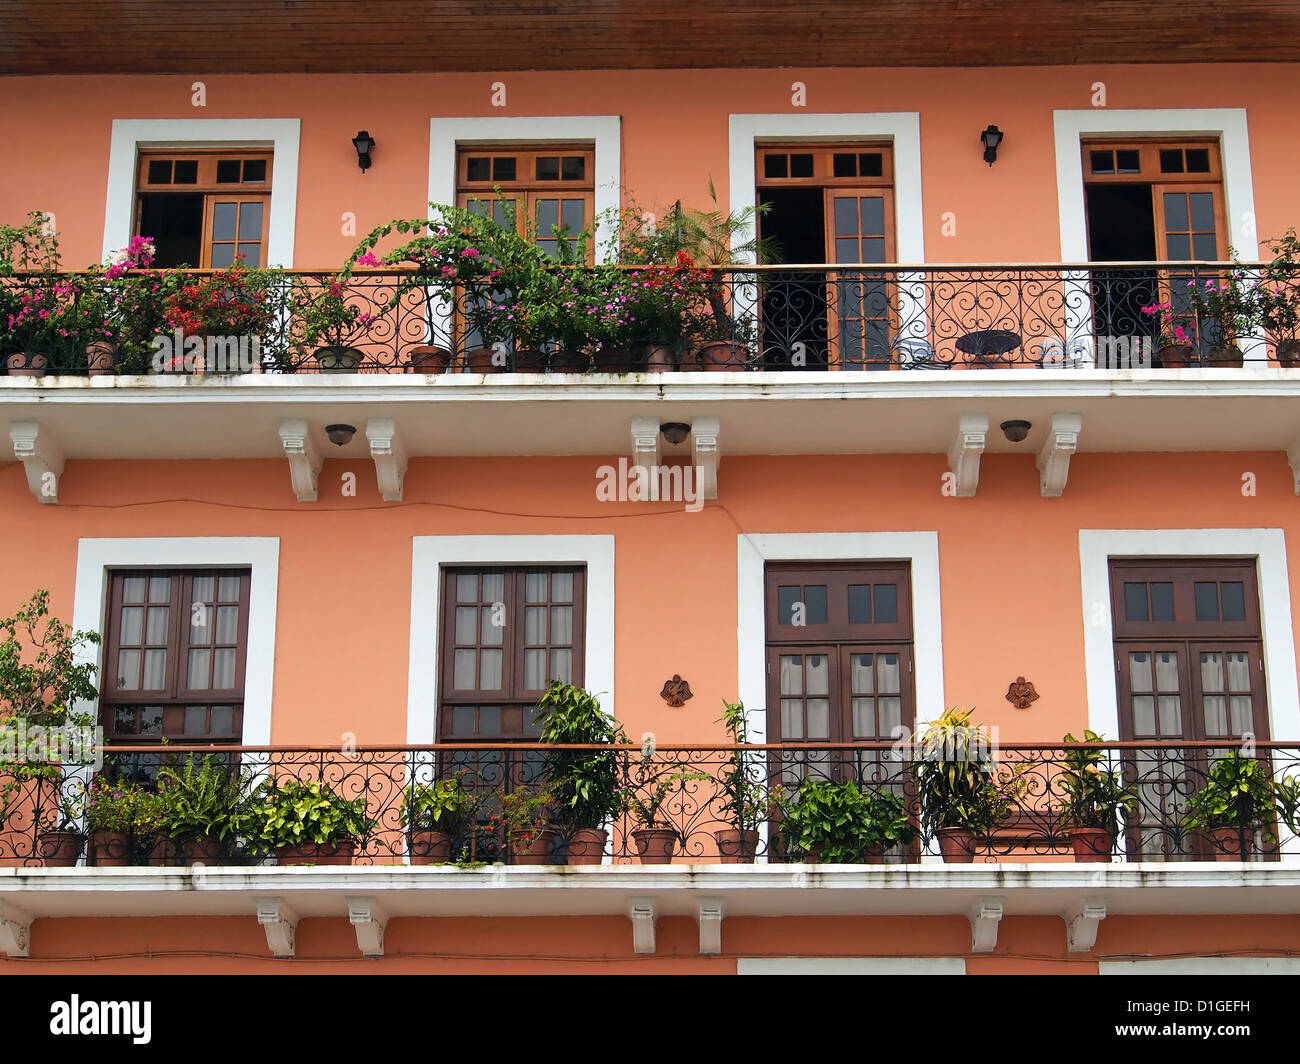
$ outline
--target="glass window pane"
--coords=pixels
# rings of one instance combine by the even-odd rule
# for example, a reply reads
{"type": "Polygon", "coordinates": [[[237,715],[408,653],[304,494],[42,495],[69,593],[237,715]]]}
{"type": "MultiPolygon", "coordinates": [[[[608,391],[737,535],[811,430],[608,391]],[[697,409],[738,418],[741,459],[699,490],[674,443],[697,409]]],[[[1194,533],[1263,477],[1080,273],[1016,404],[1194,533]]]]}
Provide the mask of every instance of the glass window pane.
{"type": "Polygon", "coordinates": [[[877,700],[879,720],[879,737],[886,738],[900,734],[901,724],[901,698],[892,696],[882,697],[877,700]]]}
{"type": "Polygon", "coordinates": [[[1140,153],[1136,150],[1129,149],[1116,151],[1116,173],[1140,173],[1140,153]]]}
{"type": "Polygon", "coordinates": [[[149,602],[154,603],[166,603],[170,601],[171,591],[171,578],[167,576],[155,576],[149,578],[149,602]]]}
{"type": "Polygon", "coordinates": [[[237,254],[243,260],[243,264],[251,268],[255,268],[260,266],[260,243],[240,243],[238,246],[237,254]]]}
{"type": "Polygon", "coordinates": [[[216,611],[216,630],[215,634],[217,643],[230,644],[236,643],[238,638],[238,625],[239,611],[237,606],[219,606],[216,611]]]}
{"type": "Polygon", "coordinates": [[[882,654],[877,656],[878,678],[879,690],[883,693],[894,694],[900,692],[900,657],[896,654],[882,654]]]}
{"type": "Polygon", "coordinates": [[[236,227],[238,204],[231,202],[217,203],[214,206],[212,236],[214,240],[225,241],[234,240],[236,235],[236,227]]]}
{"type": "Polygon", "coordinates": [[[861,212],[861,232],[865,235],[881,236],[884,232],[884,221],[883,198],[876,196],[860,198],[861,212]]]}
{"type": "Polygon", "coordinates": [[[1225,679],[1222,653],[1201,653],[1200,658],[1201,680],[1202,690],[1206,692],[1219,692],[1225,690],[1225,679]]]}
{"type": "Polygon", "coordinates": [[[488,604],[480,608],[480,642],[485,645],[502,645],[504,637],[504,624],[505,618],[503,610],[499,610],[496,604],[488,604]]]}
{"type": "Polygon", "coordinates": [[[1154,736],[1155,732],[1154,703],[1153,697],[1149,695],[1142,695],[1132,698],[1132,708],[1134,720],[1134,730],[1136,735],[1144,737],[1154,736]]]}
{"type": "Polygon", "coordinates": [[[764,177],[769,178],[784,178],[788,176],[788,158],[785,154],[769,153],[764,156],[764,177]]]}
{"type": "Polygon", "coordinates": [[[1198,233],[1193,236],[1194,259],[1202,261],[1214,261],[1218,259],[1216,234],[1210,233],[1198,233]]]}
{"type": "Polygon", "coordinates": [[[876,735],[875,706],[875,699],[864,697],[854,697],[852,701],[853,730],[855,738],[871,738],[876,735]]]}
{"type": "Polygon", "coordinates": [[[218,596],[220,601],[227,602],[237,602],[239,598],[240,586],[240,575],[221,575],[218,581],[218,596]]]}
{"type": "Polygon", "coordinates": [[[872,694],[874,690],[874,655],[868,654],[851,654],[851,689],[853,694],[858,695],[872,694]]]}
{"type": "Polygon", "coordinates": [[[475,721],[476,716],[474,707],[466,706],[455,706],[453,712],[452,729],[458,735],[472,735],[476,732],[475,721]]]}
{"type": "Polygon", "coordinates": [[[1219,620],[1218,596],[1217,597],[1218,585],[1214,582],[1194,582],[1196,621],[1215,622],[1219,620]]]}
{"type": "Polygon", "coordinates": [[[141,711],[139,733],[143,735],[154,735],[161,734],[163,721],[163,709],[159,706],[144,707],[141,711]]]}
{"type": "Polygon", "coordinates": [[[504,598],[505,574],[499,572],[482,574],[482,601],[489,603],[503,602],[504,598]]]}
{"type": "Polygon", "coordinates": [[[144,652],[144,673],[141,685],[141,690],[162,690],[165,685],[165,675],[167,651],[163,649],[149,649],[144,652]]]}
{"type": "Polygon", "coordinates": [[[140,659],[140,651],[136,649],[119,649],[117,673],[117,688],[131,690],[138,690],[140,659]]]}
{"type": "Polygon", "coordinates": [[[458,690],[476,690],[476,671],[477,653],[473,650],[456,650],[454,654],[453,687],[458,690]]]}
{"type": "Polygon", "coordinates": [[[863,177],[879,177],[883,175],[883,157],[881,153],[862,153],[858,155],[859,167],[859,175],[863,177]]]}
{"type": "Polygon", "coordinates": [[[1163,149],[1159,151],[1160,167],[1162,173],[1184,173],[1183,162],[1183,154],[1181,149],[1163,149]]]}
{"type": "Polygon", "coordinates": [[[214,651],[213,658],[213,673],[212,688],[220,690],[230,690],[236,686],[235,679],[236,649],[232,648],[219,648],[214,651]]]}
{"type": "Polygon", "coordinates": [[[547,679],[556,679],[566,683],[571,682],[572,668],[572,651],[568,649],[553,649],[550,653],[550,675],[547,679]]]}
{"type": "Polygon", "coordinates": [[[1187,234],[1170,234],[1167,238],[1167,253],[1170,260],[1177,261],[1186,261],[1191,259],[1191,248],[1190,239],[1187,234]]]}
{"type": "Polygon", "coordinates": [[[485,690],[500,690],[502,685],[502,668],[503,652],[498,649],[484,649],[479,652],[480,656],[480,689],[485,690]]]}
{"type": "Polygon", "coordinates": [[[1146,653],[1129,653],[1130,673],[1130,689],[1134,692],[1149,692],[1153,689],[1152,684],[1152,676],[1150,655],[1146,653]]]}
{"type": "Polygon", "coordinates": [[[1177,652],[1162,652],[1155,654],[1156,684],[1156,690],[1163,692],[1179,691],[1178,660],[1177,652]]]}
{"type": "Polygon", "coordinates": [[[500,706],[481,707],[478,714],[479,734],[484,735],[501,735],[501,723],[502,712],[500,706]]]}
{"type": "Polygon", "coordinates": [[[233,265],[235,257],[235,245],[231,243],[218,243],[212,245],[210,259],[212,268],[225,268],[233,265]]]}
{"type": "Polygon", "coordinates": [[[551,609],[551,628],[550,639],[552,643],[563,644],[571,644],[573,640],[573,608],[569,606],[558,606],[551,609]]]}
{"type": "Polygon", "coordinates": [[[537,158],[535,171],[537,180],[558,180],[560,172],[560,161],[558,156],[542,156],[537,158]]]}
{"type": "Polygon", "coordinates": [[[585,204],[583,200],[574,200],[570,199],[562,201],[562,210],[561,223],[562,231],[568,236],[573,237],[581,232],[585,223],[585,204]]]}
{"type": "Polygon", "coordinates": [[[478,575],[474,573],[459,573],[456,580],[456,596],[458,602],[478,602],[478,575]]]}
{"type": "Polygon", "coordinates": [[[779,667],[780,693],[784,695],[798,695],[803,693],[802,657],[795,655],[781,655],[779,661],[779,667]]]}
{"type": "Polygon", "coordinates": [[[1165,222],[1167,231],[1185,232],[1189,229],[1188,216],[1187,197],[1185,193],[1164,193],[1165,222]]]}
{"type": "Polygon", "coordinates": [[[1147,587],[1145,583],[1135,582],[1126,582],[1124,586],[1125,620],[1132,622],[1144,622],[1148,620],[1147,601],[1147,587]]]}
{"type": "Polygon", "coordinates": [[[1158,703],[1160,722],[1160,735],[1178,737],[1182,735],[1181,704],[1179,695],[1158,695],[1158,703]]]}
{"type": "Polygon", "coordinates": [[[239,183],[241,174],[241,160],[234,160],[223,159],[217,161],[216,172],[216,182],[222,184],[239,183]]]}
{"type": "Polygon", "coordinates": [[[829,658],[825,655],[808,655],[806,659],[806,682],[808,695],[825,695],[829,693],[829,658]]]}
{"type": "Polygon", "coordinates": [[[1203,699],[1204,726],[1208,735],[1218,736],[1227,735],[1227,705],[1226,698],[1221,695],[1210,695],[1203,699]]]}
{"type": "Polygon", "coordinates": [[[165,606],[152,606],[148,609],[147,642],[153,645],[164,645],[168,642],[169,614],[169,608],[165,606]]]}
{"type": "Polygon", "coordinates": [[[210,668],[211,664],[210,651],[205,648],[193,648],[189,650],[188,665],[188,676],[187,685],[189,689],[197,690],[208,689],[210,682],[210,668]]]}
{"type": "Polygon", "coordinates": [[[1208,149],[1187,149],[1185,153],[1186,167],[1186,173],[1208,173],[1210,169],[1210,155],[1208,149]]]}
{"type": "Polygon", "coordinates": [[[197,160],[176,160],[173,175],[173,184],[195,184],[197,180],[197,160]]]}
{"type": "Polygon", "coordinates": [[[547,601],[547,572],[531,572],[526,575],[526,601],[530,603],[542,603],[547,601]]]}
{"type": "MultiPolygon", "coordinates": [[[[868,263],[880,263],[885,261],[885,242],[883,238],[877,237],[864,237],[861,242],[862,251],[861,256],[862,261],[868,263]]],[[[878,314],[883,308],[883,296],[885,291],[882,285],[874,289],[875,298],[873,302],[878,314]]]]}
{"type": "Polygon", "coordinates": [[[806,622],[810,625],[823,625],[827,623],[827,588],[823,585],[812,585],[804,588],[806,622]]]}
{"type": "Polygon", "coordinates": [[[539,236],[545,238],[555,236],[554,229],[559,223],[559,207],[560,201],[556,199],[542,199],[537,201],[537,231],[539,236]]]}
{"type": "Polygon", "coordinates": [[[797,699],[783,699],[781,703],[782,725],[782,739],[798,739],[803,737],[802,702],[797,699]]]}
{"type": "Polygon", "coordinates": [[[543,649],[525,650],[525,690],[542,690],[546,685],[546,678],[547,652],[543,649]]]}
{"type": "Polygon", "coordinates": [[[1236,692],[1249,691],[1251,687],[1250,676],[1250,658],[1247,652],[1228,652],[1227,657],[1227,689],[1236,692]]]}
{"type": "Polygon", "coordinates": [[[263,159],[243,160],[243,183],[248,184],[264,183],[266,179],[267,161],[263,159]]]}
{"type": "Polygon", "coordinates": [[[837,238],[835,241],[836,263],[857,264],[861,259],[859,244],[857,238],[837,238]]]}
{"type": "Polygon", "coordinates": [[[184,733],[188,735],[207,735],[207,708],[202,706],[186,706],[184,712],[184,733]]]}
{"type": "Polygon", "coordinates": [[[137,606],[126,606],[121,611],[121,632],[120,643],[131,645],[138,645],[142,642],[143,614],[143,607],[137,606]]]}
{"type": "Polygon", "coordinates": [[[848,604],[849,624],[871,624],[871,587],[867,584],[848,587],[848,604]]]}
{"type": "Polygon", "coordinates": [[[489,157],[469,157],[466,161],[466,180],[474,182],[491,180],[491,162],[489,157]]]}
{"type": "Polygon", "coordinates": [[[840,236],[858,235],[859,231],[859,218],[856,198],[842,196],[834,198],[834,211],[835,235],[840,236]]]}
{"type": "Polygon", "coordinates": [[[1166,582],[1159,582],[1150,584],[1151,610],[1151,620],[1158,622],[1171,622],[1175,620],[1173,584],[1166,582]]]}
{"type": "Polygon", "coordinates": [[[210,713],[210,724],[211,734],[218,735],[234,735],[234,706],[212,706],[210,713]]]}
{"type": "Polygon", "coordinates": [[[1114,155],[1113,151],[1092,150],[1090,154],[1090,166],[1093,174],[1108,174],[1114,172],[1114,155]]]}
{"type": "Polygon", "coordinates": [[[852,153],[837,153],[833,153],[833,177],[854,177],[858,175],[857,166],[857,156],[852,153]]]}
{"type": "Polygon", "coordinates": [[[566,156],[562,158],[561,176],[563,180],[583,180],[585,176],[585,164],[586,160],[584,156],[566,156]]]}
{"type": "Polygon", "coordinates": [[[144,601],[145,593],[148,577],[144,575],[137,576],[126,576],[123,581],[123,601],[130,603],[139,603],[144,601]]]}
{"type": "Polygon", "coordinates": [[[795,178],[810,177],[814,176],[814,162],[813,155],[806,153],[791,153],[790,158],[790,177],[795,178]]]}
{"type": "Polygon", "coordinates": [[[546,644],[547,640],[547,609],[543,606],[530,606],[525,609],[525,644],[530,645],[546,644]]]}
{"type": "Polygon", "coordinates": [[[1231,731],[1235,737],[1254,730],[1253,719],[1253,704],[1250,695],[1231,695],[1230,700],[1230,715],[1231,731]]]}
{"type": "Polygon", "coordinates": [[[167,184],[171,183],[172,160],[155,159],[149,161],[147,181],[150,184],[167,184]]]}
{"type": "Polygon", "coordinates": [[[476,642],[478,614],[477,607],[469,606],[457,606],[455,612],[455,643],[462,645],[472,645],[476,642]]]}
{"type": "Polygon", "coordinates": [[[892,584],[874,585],[875,620],[879,624],[893,624],[898,622],[898,615],[897,588],[892,584]]]}
{"type": "Polygon", "coordinates": [[[498,182],[502,181],[511,182],[517,180],[517,161],[514,156],[494,157],[492,163],[492,179],[498,182]]]}
{"type": "Polygon", "coordinates": [[[196,575],[193,580],[191,600],[195,603],[210,603],[214,600],[215,583],[212,575],[196,575]]]}
{"type": "Polygon", "coordinates": [[[778,624],[785,626],[792,626],[795,621],[795,608],[800,599],[800,587],[778,587],[778,624]]]}
{"type": "Polygon", "coordinates": [[[553,572],[551,576],[551,601],[556,602],[573,602],[573,574],[569,572],[553,572]]]}
{"type": "Polygon", "coordinates": [[[1213,232],[1215,228],[1214,217],[1214,198],[1212,193],[1204,192],[1195,192],[1189,194],[1191,213],[1191,229],[1198,231],[1206,231],[1213,232]]]}
{"type": "Polygon", "coordinates": [[[829,739],[830,703],[828,699],[817,698],[807,700],[806,706],[807,720],[807,739],[829,739]]]}
{"type": "Polygon", "coordinates": [[[239,239],[245,241],[260,241],[262,231],[263,205],[259,202],[249,202],[241,205],[239,216],[239,239]]]}

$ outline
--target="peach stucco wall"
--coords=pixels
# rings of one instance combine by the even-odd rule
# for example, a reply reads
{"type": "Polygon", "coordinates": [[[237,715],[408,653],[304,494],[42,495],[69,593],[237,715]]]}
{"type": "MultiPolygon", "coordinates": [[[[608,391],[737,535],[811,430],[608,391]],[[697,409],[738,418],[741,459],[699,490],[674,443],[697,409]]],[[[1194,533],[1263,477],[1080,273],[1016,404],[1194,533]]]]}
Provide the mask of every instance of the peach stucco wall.
{"type": "Polygon", "coordinates": [[[1052,110],[1092,108],[1095,82],[1103,82],[1110,109],[1185,108],[1247,108],[1258,233],[1268,239],[1293,224],[1293,116],[1300,108],[1300,83],[1279,65],[1073,67],[1069,68],[647,71],[375,76],[222,76],[0,78],[0,143],[23,145],[13,164],[0,167],[0,222],[14,221],[33,208],[54,212],[72,267],[100,259],[111,121],[116,118],[301,118],[296,267],[337,265],[356,242],[340,232],[342,212],[355,211],[359,233],[393,217],[421,215],[428,196],[429,118],[607,114],[622,116],[622,180],[644,207],[666,207],[677,199],[702,204],[711,176],[725,205],[728,190],[727,119],[730,113],[920,112],[926,254],[930,262],[1060,261],[1052,110]],[[995,167],[985,166],[976,134],[992,121],[1007,133],[995,167]],[[349,139],[365,127],[378,141],[372,169],[362,175],[349,139]],[[191,106],[192,82],[205,82],[206,107],[191,106]],[[492,84],[505,82],[507,107],[491,106],[492,84]],[[792,107],[792,83],[806,84],[806,107],[792,107]],[[944,234],[945,212],[955,213],[956,233],[944,234]]]}
{"type": "MultiPolygon", "coordinates": [[[[21,464],[0,465],[0,539],[8,546],[0,572],[0,609],[8,612],[40,585],[51,589],[53,610],[71,618],[78,537],[275,536],[281,541],[272,739],[277,743],[337,743],[350,731],[362,745],[405,742],[411,585],[411,536],[432,534],[599,533],[615,536],[615,686],[619,715],[633,735],[653,729],[661,743],[715,741],[720,701],[737,695],[737,535],[742,532],[938,530],[945,688],[948,704],[972,705],[1010,741],[1054,740],[1087,724],[1078,530],[1082,528],[1283,528],[1293,544],[1300,530],[1290,470],[1282,453],[1116,455],[1083,453],[1074,458],[1064,498],[1043,500],[1031,456],[985,455],[977,498],[958,500],[941,495],[943,456],[729,457],[721,464],[720,500],[693,514],[674,504],[602,503],[594,495],[598,458],[413,458],[402,504],[381,503],[370,463],[326,461],[319,504],[297,504],[284,461],[202,462],[68,462],[57,506],[41,506],[30,496],[21,464]],[[1003,696],[1016,675],[1031,677],[1042,696],[1028,711],[1013,710],[1003,696]],[[668,709],[657,693],[674,672],[688,678],[696,697],[680,709],[668,709]],[[342,499],[334,488],[345,471],[356,472],[358,496],[342,499]],[[1242,496],[1242,472],[1257,475],[1257,495],[1242,496]]],[[[1300,561],[1291,558],[1291,598],[1300,601],[1300,561]]]]}

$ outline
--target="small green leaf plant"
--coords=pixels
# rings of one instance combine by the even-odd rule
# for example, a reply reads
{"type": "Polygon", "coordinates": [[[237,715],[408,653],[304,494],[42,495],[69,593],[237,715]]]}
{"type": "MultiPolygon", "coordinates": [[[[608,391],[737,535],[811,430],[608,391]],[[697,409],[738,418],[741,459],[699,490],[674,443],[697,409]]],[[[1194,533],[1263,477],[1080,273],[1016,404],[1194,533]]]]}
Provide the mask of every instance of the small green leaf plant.
{"type": "Polygon", "coordinates": [[[554,804],[556,820],[560,826],[570,830],[602,828],[621,808],[620,753],[612,746],[629,743],[623,728],[601,710],[598,700],[593,694],[571,684],[553,679],[538,704],[534,723],[541,725],[539,741],[549,747],[543,757],[543,773],[554,804]],[[571,750],[564,747],[580,744],[610,746],[608,750],[571,750]]]}
{"type": "MultiPolygon", "coordinates": [[[[1135,790],[1124,785],[1120,773],[1104,766],[1105,751],[1099,748],[1068,749],[1062,760],[1060,773],[1054,781],[1054,788],[1061,796],[1060,826],[1065,830],[1080,828],[1100,828],[1115,834],[1118,822],[1136,815],[1138,808],[1138,798],[1135,790]]],[[[1104,742],[1104,736],[1086,729],[1082,743],[1095,744],[1104,742]]],[[[1080,743],[1068,732],[1062,740],[1067,744],[1080,743]]]]}
{"type": "Polygon", "coordinates": [[[263,846],[270,849],[295,848],[312,845],[329,846],[361,838],[373,828],[375,822],[368,818],[365,797],[345,799],[324,782],[290,779],[268,781],[263,801],[252,806],[249,818],[254,837],[263,846]]]}
{"type": "Polygon", "coordinates": [[[1239,828],[1249,831],[1263,826],[1265,841],[1276,841],[1267,828],[1272,822],[1276,808],[1277,790],[1265,764],[1236,750],[1216,762],[1207,774],[1204,785],[1189,800],[1184,825],[1189,830],[1211,830],[1223,828],[1239,828]]]}
{"type": "Polygon", "coordinates": [[[812,855],[821,861],[831,863],[859,863],[866,852],[912,842],[916,837],[902,796],[887,790],[866,790],[851,780],[832,780],[811,776],[803,780],[791,798],[784,802],[779,834],[782,852],[789,856],[812,855]]]}
{"type": "Polygon", "coordinates": [[[465,787],[464,780],[469,771],[462,769],[450,777],[425,783],[414,781],[407,786],[403,796],[400,816],[410,831],[434,831],[458,836],[473,825],[478,811],[479,803],[472,791],[465,787]]]}

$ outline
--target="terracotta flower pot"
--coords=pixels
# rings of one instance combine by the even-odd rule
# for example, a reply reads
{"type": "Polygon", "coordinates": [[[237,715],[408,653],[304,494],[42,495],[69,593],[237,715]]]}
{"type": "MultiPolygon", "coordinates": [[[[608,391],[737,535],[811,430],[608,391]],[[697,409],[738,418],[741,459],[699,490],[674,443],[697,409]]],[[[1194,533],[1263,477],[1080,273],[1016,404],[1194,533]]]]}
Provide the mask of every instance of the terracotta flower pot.
{"type": "MultiPolygon", "coordinates": [[[[1237,827],[1221,827],[1206,830],[1205,834],[1209,841],[1214,860],[1229,862],[1243,860],[1241,838],[1237,827]]],[[[1245,832],[1246,855],[1248,858],[1253,847],[1253,829],[1245,832]]]]}
{"type": "Polygon", "coordinates": [[[480,347],[467,352],[465,356],[465,365],[470,372],[477,373],[498,373],[505,372],[508,368],[508,364],[497,364],[493,361],[496,353],[492,347],[480,347]]]}
{"type": "Polygon", "coordinates": [[[536,835],[523,844],[515,846],[514,863],[525,865],[547,865],[551,864],[558,832],[552,828],[542,828],[536,835]]]}
{"type": "Polygon", "coordinates": [[[42,832],[37,838],[38,852],[45,867],[72,867],[76,865],[81,852],[82,836],[76,832],[64,831],[42,832]]]}
{"type": "Polygon", "coordinates": [[[507,368],[519,373],[543,373],[547,367],[549,357],[543,352],[538,350],[517,348],[514,352],[511,366],[507,368]]]}
{"type": "Polygon", "coordinates": [[[1196,363],[1194,352],[1191,344],[1167,344],[1159,348],[1158,355],[1162,367],[1171,368],[1182,368],[1190,366],[1196,363]]]}
{"type": "Polygon", "coordinates": [[[976,844],[974,833],[964,828],[940,828],[937,833],[940,850],[944,863],[973,863],[976,844]]]}
{"type": "Polygon", "coordinates": [[[429,865],[448,862],[450,858],[452,840],[449,833],[431,830],[417,830],[411,832],[409,853],[411,865],[429,865]]]}
{"type": "MultiPolygon", "coordinates": [[[[561,373],[587,373],[590,367],[591,361],[586,352],[580,351],[558,350],[551,355],[550,366],[552,372],[561,373]]],[[[597,363],[599,366],[599,356],[597,356],[597,363]]]]}
{"type": "Polygon", "coordinates": [[[126,833],[101,829],[91,832],[89,839],[89,854],[91,863],[97,867],[118,867],[128,864],[129,848],[129,841],[126,833]]]}
{"type": "Polygon", "coordinates": [[[883,844],[863,849],[863,857],[864,863],[874,865],[880,865],[884,864],[884,848],[883,844]]]}
{"type": "Polygon", "coordinates": [[[671,863],[677,840],[677,833],[671,829],[657,828],[642,828],[631,831],[642,864],[666,864],[671,863]]]}
{"type": "Polygon", "coordinates": [[[719,850],[721,863],[754,863],[759,840],[759,833],[755,830],[724,829],[713,833],[719,850]]]}
{"type": "Polygon", "coordinates": [[[577,829],[570,834],[567,845],[567,863],[571,865],[590,865],[602,863],[608,834],[604,829],[577,829]]]}
{"type": "Polygon", "coordinates": [[[345,346],[323,346],[315,350],[314,355],[317,361],[319,371],[323,373],[357,373],[364,353],[357,349],[345,346]]]}
{"type": "Polygon", "coordinates": [[[1235,342],[1225,339],[1220,346],[1207,353],[1205,357],[1205,364],[1209,366],[1222,367],[1239,367],[1243,366],[1244,356],[1242,350],[1235,342]]]}
{"type": "Polygon", "coordinates": [[[334,843],[326,844],[306,843],[295,846],[278,847],[276,851],[278,862],[282,865],[351,865],[355,849],[355,841],[350,839],[334,843]]]}
{"type": "Polygon", "coordinates": [[[48,359],[44,354],[29,352],[16,352],[9,355],[6,361],[8,374],[12,376],[45,377],[48,365],[48,359]]]}
{"type": "Polygon", "coordinates": [[[163,836],[157,836],[154,841],[150,855],[150,864],[161,866],[171,866],[176,864],[181,851],[180,845],[173,839],[163,836]]]}
{"type": "Polygon", "coordinates": [[[675,360],[673,348],[669,345],[663,344],[656,344],[649,347],[644,368],[646,372],[658,372],[671,371],[675,369],[675,360]]]}
{"type": "Polygon", "coordinates": [[[224,847],[220,841],[211,837],[202,837],[183,840],[181,847],[187,865],[198,863],[207,864],[215,864],[220,860],[224,847]]]}
{"type": "Polygon", "coordinates": [[[114,375],[116,366],[117,345],[106,340],[92,342],[87,348],[87,358],[88,372],[89,376],[108,375],[114,375]]]}
{"type": "Polygon", "coordinates": [[[701,346],[696,353],[695,365],[690,368],[714,371],[740,370],[746,368],[752,353],[744,345],[728,341],[714,341],[701,346]]]}
{"type": "Polygon", "coordinates": [[[1293,368],[1300,366],[1300,339],[1293,339],[1280,342],[1277,346],[1276,353],[1279,364],[1284,367],[1293,368]]]}
{"type": "Polygon", "coordinates": [[[594,371],[606,373],[624,373],[635,372],[639,367],[643,353],[637,348],[624,345],[603,347],[593,355],[594,371]]]}
{"type": "Polygon", "coordinates": [[[1076,863],[1111,863],[1114,838],[1113,833],[1104,828],[1084,827],[1073,829],[1068,833],[1076,863]]]}
{"type": "Polygon", "coordinates": [[[451,365],[452,355],[448,349],[442,347],[429,345],[419,345],[410,349],[409,354],[410,365],[413,371],[418,373],[439,374],[446,372],[451,365]]]}

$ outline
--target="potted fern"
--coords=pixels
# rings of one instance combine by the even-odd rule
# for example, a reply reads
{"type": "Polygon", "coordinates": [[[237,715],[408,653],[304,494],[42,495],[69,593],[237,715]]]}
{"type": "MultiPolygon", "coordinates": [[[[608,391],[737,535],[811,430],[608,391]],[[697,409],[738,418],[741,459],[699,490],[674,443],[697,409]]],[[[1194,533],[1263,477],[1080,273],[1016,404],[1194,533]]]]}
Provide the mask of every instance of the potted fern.
{"type": "Polygon", "coordinates": [[[218,861],[237,838],[246,833],[249,827],[250,803],[260,790],[230,767],[225,758],[211,753],[198,758],[189,753],[180,766],[165,766],[158,772],[158,792],[157,835],[179,849],[187,863],[218,861]]]}
{"type": "MultiPolygon", "coordinates": [[[[1123,784],[1120,774],[1103,766],[1104,751],[1094,746],[1067,749],[1063,759],[1061,773],[1052,783],[1063,798],[1059,824],[1068,833],[1076,863],[1101,863],[1110,862],[1119,823],[1136,813],[1138,805],[1137,792],[1123,784]]],[[[1083,743],[1096,744],[1105,741],[1100,734],[1085,729],[1083,743]]],[[[1062,741],[1067,744],[1075,744],[1079,741],[1067,732],[1062,741]]]]}

